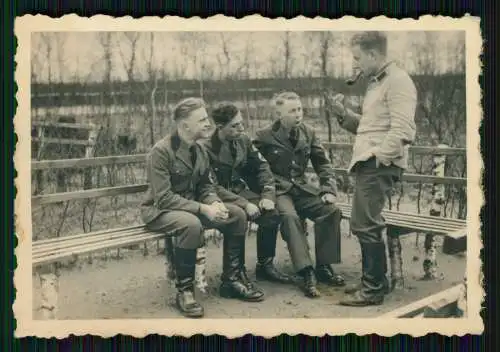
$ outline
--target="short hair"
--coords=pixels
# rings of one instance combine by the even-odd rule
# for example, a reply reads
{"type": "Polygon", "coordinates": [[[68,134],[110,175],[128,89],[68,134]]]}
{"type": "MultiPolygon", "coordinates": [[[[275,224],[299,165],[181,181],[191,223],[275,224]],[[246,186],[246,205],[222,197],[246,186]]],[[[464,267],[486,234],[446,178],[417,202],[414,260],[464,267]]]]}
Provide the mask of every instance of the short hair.
{"type": "Polygon", "coordinates": [[[275,108],[285,104],[285,102],[289,100],[296,100],[300,101],[300,97],[297,93],[290,91],[286,91],[274,95],[271,100],[270,104],[272,108],[275,108]]]}
{"type": "Polygon", "coordinates": [[[239,110],[234,104],[230,103],[220,103],[212,112],[212,119],[214,120],[215,124],[219,124],[224,126],[227,124],[238,114],[239,110]]]}
{"type": "Polygon", "coordinates": [[[173,110],[173,117],[174,121],[178,121],[188,117],[190,113],[200,108],[204,108],[206,105],[203,99],[194,97],[190,97],[182,100],[176,104],[173,110]]]}
{"type": "Polygon", "coordinates": [[[356,33],[351,39],[351,46],[359,45],[362,50],[365,51],[371,50],[375,50],[385,55],[387,52],[387,37],[385,33],[378,31],[368,31],[364,32],[356,33]]]}

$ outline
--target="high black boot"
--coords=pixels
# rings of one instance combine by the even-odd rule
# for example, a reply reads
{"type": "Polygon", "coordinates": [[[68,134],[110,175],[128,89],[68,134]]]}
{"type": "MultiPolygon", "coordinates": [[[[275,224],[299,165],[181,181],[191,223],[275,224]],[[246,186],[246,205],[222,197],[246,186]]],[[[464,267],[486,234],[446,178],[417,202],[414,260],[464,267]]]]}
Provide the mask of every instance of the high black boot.
{"type": "Polygon", "coordinates": [[[386,275],[387,271],[387,261],[384,242],[380,242],[378,243],[363,243],[363,255],[366,255],[366,259],[364,259],[365,269],[362,278],[362,287],[346,297],[346,298],[339,302],[340,305],[353,306],[361,306],[378,305],[383,303],[384,297],[386,290],[384,286],[387,281],[386,275]]]}
{"type": "Polygon", "coordinates": [[[273,282],[288,284],[293,282],[292,278],[288,275],[279,271],[275,266],[273,262],[274,258],[270,257],[272,258],[259,259],[257,263],[256,270],[256,278],[259,280],[265,280],[273,282]]]}
{"type": "MultiPolygon", "coordinates": [[[[365,249],[367,247],[360,244],[361,249],[362,267],[362,276],[363,276],[367,269],[367,261],[368,255],[365,249]]],[[[352,294],[359,290],[363,289],[363,284],[361,281],[360,283],[353,285],[348,286],[344,291],[347,294],[352,294]]],[[[384,274],[383,281],[383,287],[385,295],[390,293],[390,289],[389,282],[386,276],[384,274]]]]}
{"type": "Polygon", "coordinates": [[[224,236],[223,245],[223,273],[221,278],[222,282],[220,288],[220,295],[225,298],[236,298],[244,301],[255,302],[264,300],[264,295],[262,291],[257,289],[251,284],[246,275],[244,269],[244,260],[241,255],[244,254],[245,238],[244,236],[224,236]]]}
{"type": "Polygon", "coordinates": [[[182,314],[187,317],[196,318],[204,316],[204,309],[196,300],[194,296],[195,264],[196,266],[196,249],[190,249],[176,248],[174,258],[175,258],[176,286],[178,292],[176,296],[176,305],[182,314]]]}
{"type": "Polygon", "coordinates": [[[317,282],[315,274],[315,273],[312,267],[307,267],[303,269],[299,272],[299,274],[303,280],[303,287],[302,287],[305,295],[310,298],[316,298],[321,296],[320,291],[316,288],[317,282]]]}
{"type": "Polygon", "coordinates": [[[344,286],[345,286],[345,279],[340,275],[335,273],[331,265],[317,265],[316,270],[316,275],[318,282],[320,282],[328,285],[337,287],[344,286]]]}
{"type": "Polygon", "coordinates": [[[240,261],[239,277],[244,285],[251,291],[255,291],[259,293],[262,297],[263,300],[264,298],[264,294],[263,290],[256,285],[249,277],[247,273],[245,264],[246,256],[245,251],[246,253],[246,246],[244,241],[242,241],[242,245],[239,246],[240,249],[239,254],[240,261]]]}

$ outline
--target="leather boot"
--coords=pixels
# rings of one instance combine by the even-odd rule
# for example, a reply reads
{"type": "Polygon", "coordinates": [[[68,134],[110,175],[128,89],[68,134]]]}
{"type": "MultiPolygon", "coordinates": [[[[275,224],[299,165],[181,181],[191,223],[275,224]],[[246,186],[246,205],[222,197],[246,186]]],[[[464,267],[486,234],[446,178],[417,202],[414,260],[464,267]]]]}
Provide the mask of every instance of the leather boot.
{"type": "Polygon", "coordinates": [[[259,280],[265,280],[273,282],[282,283],[288,284],[293,282],[292,278],[288,275],[279,271],[274,265],[272,256],[271,258],[259,259],[256,268],[256,278],[259,280]]]}
{"type": "MultiPolygon", "coordinates": [[[[362,265],[362,274],[363,276],[366,271],[367,265],[367,259],[368,255],[365,250],[366,246],[364,246],[360,245],[361,249],[362,265]]],[[[364,287],[363,286],[362,282],[356,284],[348,286],[344,291],[346,294],[352,294],[359,290],[360,290],[364,287]]],[[[384,294],[389,294],[391,290],[390,291],[389,281],[388,281],[386,276],[384,274],[383,283],[384,294]]]]}
{"type": "Polygon", "coordinates": [[[378,243],[363,243],[363,254],[367,256],[365,262],[366,267],[363,273],[361,289],[355,291],[339,302],[340,305],[351,306],[361,306],[378,305],[383,303],[385,291],[384,288],[384,281],[387,281],[386,275],[387,269],[387,261],[384,242],[380,242],[378,243]]]}
{"type": "Polygon", "coordinates": [[[316,276],[315,278],[315,273],[312,267],[308,267],[303,269],[299,272],[299,274],[303,280],[303,287],[302,287],[306,296],[310,298],[316,298],[321,296],[320,291],[316,288],[317,283],[316,276]]]}
{"type": "Polygon", "coordinates": [[[223,245],[223,273],[221,278],[220,295],[225,298],[236,298],[244,301],[255,302],[264,300],[264,295],[262,291],[258,290],[251,284],[242,278],[245,276],[244,269],[244,260],[242,257],[242,253],[244,253],[245,240],[245,236],[224,236],[223,245]]]}
{"type": "Polygon", "coordinates": [[[178,291],[176,298],[176,303],[177,307],[184,316],[194,318],[202,317],[204,314],[204,309],[196,300],[194,296],[195,264],[196,266],[196,249],[191,249],[175,248],[175,255],[176,287],[178,291]]]}
{"type": "Polygon", "coordinates": [[[333,268],[329,265],[323,264],[325,265],[317,265],[316,270],[316,275],[318,282],[320,282],[326,284],[330,286],[340,287],[341,286],[345,286],[345,280],[342,275],[336,274],[333,270],[333,268]]]}
{"type": "Polygon", "coordinates": [[[246,246],[244,244],[240,246],[240,252],[239,256],[240,260],[240,264],[239,277],[245,286],[251,291],[255,291],[259,292],[262,296],[263,298],[264,294],[264,293],[262,289],[257,286],[249,277],[247,273],[245,264],[246,254],[245,255],[246,250],[246,246]]]}

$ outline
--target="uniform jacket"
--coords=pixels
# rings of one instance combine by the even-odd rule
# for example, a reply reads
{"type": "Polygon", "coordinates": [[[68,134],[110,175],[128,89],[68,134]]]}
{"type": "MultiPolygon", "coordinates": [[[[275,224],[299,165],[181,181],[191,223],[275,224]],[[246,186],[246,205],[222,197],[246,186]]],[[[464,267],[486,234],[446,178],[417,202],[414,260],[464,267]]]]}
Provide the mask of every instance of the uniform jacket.
{"type": "Polygon", "coordinates": [[[210,204],[223,198],[230,200],[235,199],[235,195],[219,186],[210,165],[208,154],[202,145],[196,143],[196,160],[195,165],[181,153],[177,153],[180,143],[179,135],[175,134],[165,137],[154,145],[147,157],[146,163],[148,187],[146,198],[141,205],[141,214],[143,221],[147,224],[163,213],[175,210],[189,212],[199,216],[201,203],[210,204]]]}
{"type": "Polygon", "coordinates": [[[211,160],[211,164],[216,175],[219,184],[237,194],[246,187],[255,193],[260,194],[261,198],[265,198],[275,202],[276,198],[274,177],[266,160],[255,147],[249,137],[246,134],[234,141],[228,142],[221,141],[216,130],[211,139],[205,142],[206,147],[211,160]],[[230,149],[230,142],[235,143],[236,149],[236,158],[233,160],[230,149]]]}
{"type": "Polygon", "coordinates": [[[315,195],[327,193],[337,194],[336,180],[334,171],[323,147],[313,128],[307,124],[303,123],[299,126],[299,136],[297,144],[294,148],[290,142],[288,133],[281,125],[280,121],[277,121],[270,126],[257,131],[254,144],[268,162],[276,180],[276,190],[277,194],[287,193],[294,184],[305,191],[315,195]],[[320,188],[318,188],[306,181],[305,173],[309,160],[319,178],[320,188]]]}
{"type": "Polygon", "coordinates": [[[408,146],[414,141],[416,133],[415,114],[417,103],[417,93],[415,85],[409,75],[394,63],[389,63],[376,75],[370,81],[368,85],[362,108],[361,120],[347,117],[343,122],[342,127],[357,135],[353,148],[353,155],[349,169],[350,171],[357,162],[366,160],[375,155],[384,165],[393,164],[403,169],[408,167],[408,146]]]}

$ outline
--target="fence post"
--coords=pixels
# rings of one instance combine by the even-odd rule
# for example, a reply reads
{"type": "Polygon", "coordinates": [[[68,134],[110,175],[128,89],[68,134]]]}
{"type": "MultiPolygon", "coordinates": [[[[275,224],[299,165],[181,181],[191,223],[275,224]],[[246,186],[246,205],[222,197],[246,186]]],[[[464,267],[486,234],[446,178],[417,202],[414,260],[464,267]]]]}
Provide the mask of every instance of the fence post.
{"type": "MultiPolygon", "coordinates": [[[[97,128],[94,125],[93,128],[89,131],[88,142],[88,143],[85,149],[85,158],[89,159],[94,157],[98,132],[97,128]]],[[[84,169],[84,189],[91,189],[92,187],[92,167],[88,167],[84,169]]]]}
{"type": "MultiPolygon", "coordinates": [[[[435,279],[437,276],[437,270],[436,249],[437,245],[436,236],[428,232],[425,237],[424,247],[425,249],[425,258],[423,262],[424,279],[435,279]]],[[[433,184],[432,191],[432,204],[430,212],[430,216],[441,216],[443,206],[445,199],[445,184],[433,184]]],[[[445,176],[445,171],[446,155],[441,154],[438,152],[433,156],[432,173],[434,176],[443,177],[445,176]]],[[[448,148],[448,146],[444,144],[439,144],[437,148],[448,148]]]]}

